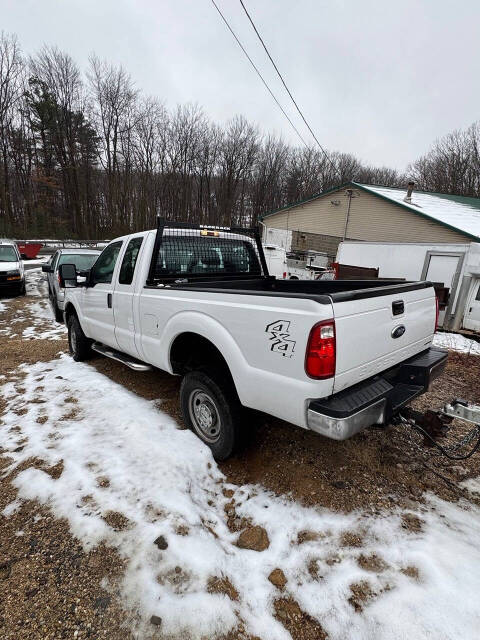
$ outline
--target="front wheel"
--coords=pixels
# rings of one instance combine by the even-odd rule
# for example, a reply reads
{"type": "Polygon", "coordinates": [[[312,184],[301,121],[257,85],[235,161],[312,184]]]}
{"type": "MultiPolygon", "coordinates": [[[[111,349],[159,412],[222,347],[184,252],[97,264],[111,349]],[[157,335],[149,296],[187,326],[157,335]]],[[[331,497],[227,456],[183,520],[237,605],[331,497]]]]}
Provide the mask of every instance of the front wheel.
{"type": "Polygon", "coordinates": [[[91,342],[85,335],[76,316],[72,314],[68,320],[68,340],[70,353],[75,361],[83,361],[88,359],[91,353],[91,342]]]}
{"type": "Polygon", "coordinates": [[[183,378],[180,391],[180,399],[182,415],[185,423],[211,450],[214,457],[217,461],[225,460],[231,455],[235,448],[238,439],[239,423],[241,406],[234,389],[222,388],[208,375],[201,371],[193,371],[187,373],[183,378]]]}
{"type": "Polygon", "coordinates": [[[56,322],[60,323],[64,323],[63,312],[58,306],[57,301],[55,296],[52,296],[51,301],[51,302],[53,309],[56,322]]]}

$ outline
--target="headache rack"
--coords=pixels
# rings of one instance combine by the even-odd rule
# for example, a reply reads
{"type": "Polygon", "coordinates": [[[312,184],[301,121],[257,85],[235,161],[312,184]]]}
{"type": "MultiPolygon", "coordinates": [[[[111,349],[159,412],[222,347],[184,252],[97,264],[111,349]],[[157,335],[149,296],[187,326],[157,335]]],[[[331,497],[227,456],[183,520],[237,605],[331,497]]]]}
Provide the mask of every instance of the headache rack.
{"type": "Polygon", "coordinates": [[[245,279],[268,277],[268,270],[258,228],[230,227],[169,222],[157,217],[157,230],[146,285],[151,286],[182,284],[198,281],[245,279]]]}

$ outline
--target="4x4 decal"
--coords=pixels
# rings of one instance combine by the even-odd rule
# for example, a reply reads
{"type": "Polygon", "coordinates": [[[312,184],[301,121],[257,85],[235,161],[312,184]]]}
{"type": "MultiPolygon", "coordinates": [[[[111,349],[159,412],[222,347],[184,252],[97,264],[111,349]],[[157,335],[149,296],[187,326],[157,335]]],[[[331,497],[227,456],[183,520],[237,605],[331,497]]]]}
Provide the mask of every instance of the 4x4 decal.
{"type": "Polygon", "coordinates": [[[277,320],[267,325],[265,331],[271,335],[269,339],[271,344],[270,351],[277,352],[286,357],[291,358],[295,349],[296,341],[289,339],[290,335],[289,331],[290,327],[290,321],[282,320],[277,320]]]}

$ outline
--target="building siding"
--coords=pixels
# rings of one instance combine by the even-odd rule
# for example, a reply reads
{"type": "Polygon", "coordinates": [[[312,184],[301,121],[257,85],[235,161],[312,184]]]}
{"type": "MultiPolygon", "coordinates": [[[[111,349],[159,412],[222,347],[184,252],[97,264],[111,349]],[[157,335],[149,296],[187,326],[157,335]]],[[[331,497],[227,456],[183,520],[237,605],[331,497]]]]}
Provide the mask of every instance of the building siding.
{"type": "MultiPolygon", "coordinates": [[[[385,242],[465,242],[466,236],[435,222],[414,214],[405,209],[362,190],[354,188],[346,234],[346,239],[385,242]]],[[[319,234],[326,237],[325,246],[332,246],[332,243],[343,238],[348,207],[348,197],[344,188],[336,192],[331,192],[309,202],[295,206],[267,217],[263,221],[265,226],[302,232],[308,234],[319,234]]],[[[326,247],[318,250],[330,252],[326,247]]],[[[312,246],[306,248],[318,248],[312,246]]]]}
{"type": "Polygon", "coordinates": [[[292,234],[292,249],[300,251],[310,249],[327,253],[329,257],[334,258],[336,256],[339,243],[342,241],[342,237],[331,236],[320,234],[313,234],[308,232],[298,231],[294,231],[292,234]]]}

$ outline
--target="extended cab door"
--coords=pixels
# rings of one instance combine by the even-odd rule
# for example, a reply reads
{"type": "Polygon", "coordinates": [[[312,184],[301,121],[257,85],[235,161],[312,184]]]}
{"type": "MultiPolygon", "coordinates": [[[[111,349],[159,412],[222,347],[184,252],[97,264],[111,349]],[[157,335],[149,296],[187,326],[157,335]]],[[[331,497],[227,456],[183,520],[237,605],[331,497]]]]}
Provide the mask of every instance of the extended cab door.
{"type": "Polygon", "coordinates": [[[82,302],[83,313],[87,326],[87,335],[91,338],[113,348],[117,348],[115,333],[113,306],[113,281],[118,258],[123,242],[115,241],[108,245],[99,256],[91,270],[89,286],[83,289],[82,302]]]}
{"type": "Polygon", "coordinates": [[[139,235],[130,238],[122,257],[120,267],[115,278],[116,282],[113,297],[113,307],[115,323],[115,335],[118,347],[122,351],[137,358],[140,356],[135,344],[135,320],[134,305],[136,284],[138,279],[137,272],[140,266],[140,261],[139,259],[143,249],[144,239],[144,235],[139,235]]]}

